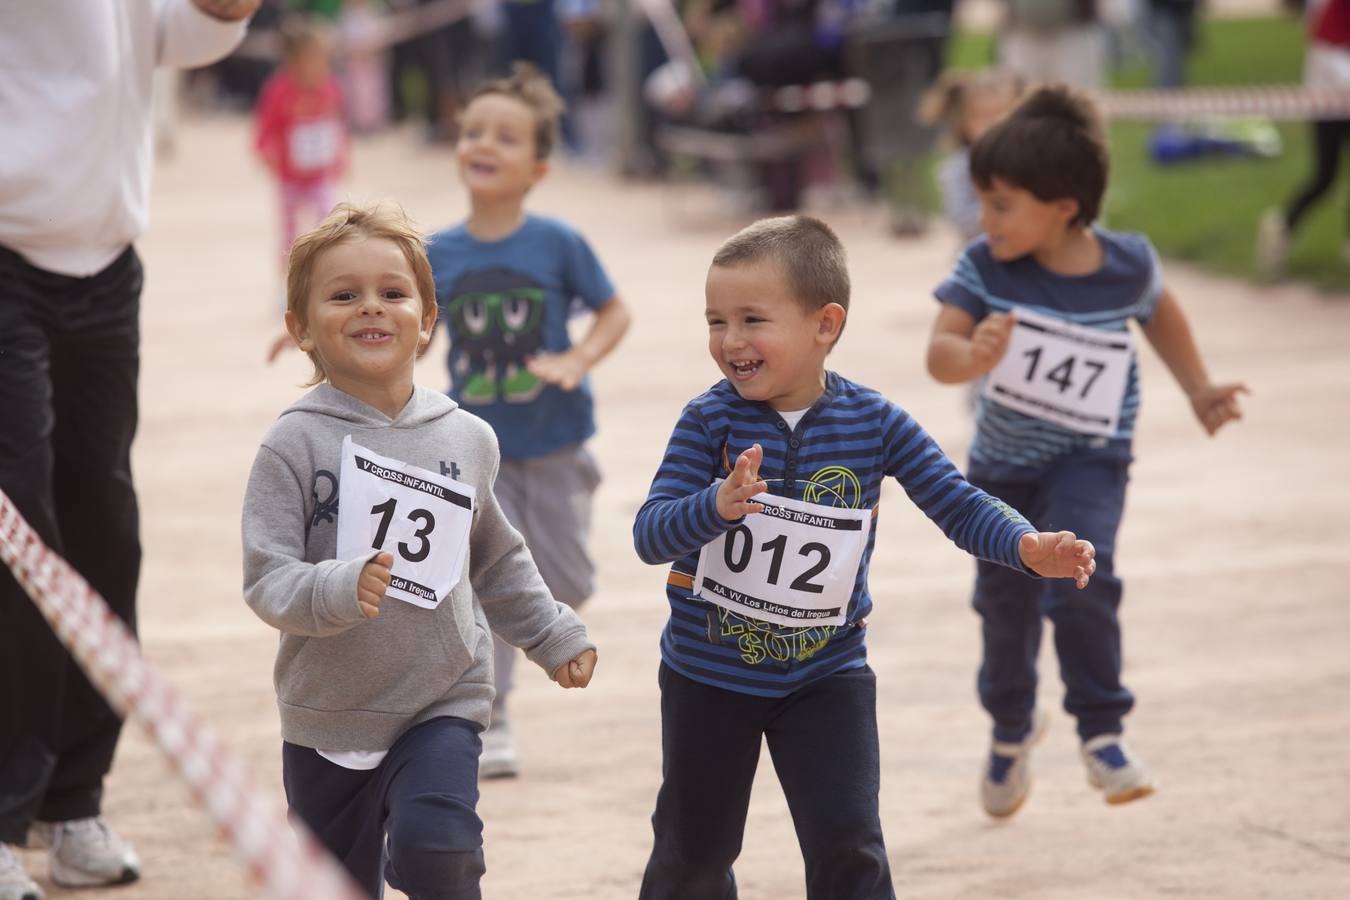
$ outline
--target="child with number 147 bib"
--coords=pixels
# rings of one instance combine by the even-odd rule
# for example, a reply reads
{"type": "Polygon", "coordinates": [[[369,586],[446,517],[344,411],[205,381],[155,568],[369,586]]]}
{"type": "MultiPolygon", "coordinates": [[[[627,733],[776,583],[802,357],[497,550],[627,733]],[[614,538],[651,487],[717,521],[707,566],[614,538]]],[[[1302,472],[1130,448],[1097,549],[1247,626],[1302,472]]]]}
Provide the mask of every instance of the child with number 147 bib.
{"type": "Polygon", "coordinates": [[[981,384],[968,476],[973,483],[1015,504],[1044,527],[1073,529],[1097,547],[1098,575],[1081,595],[979,562],[973,604],[982,619],[983,658],[978,678],[979,696],[993,721],[991,749],[979,784],[986,813],[1001,819],[1016,813],[1029,794],[1031,748],[1043,734],[1046,717],[1036,710],[1037,666],[1044,617],[1052,621],[1067,710],[1075,719],[1088,781],[1111,805],[1136,800],[1154,792],[1153,775],[1123,742],[1123,721],[1135,699],[1121,682],[1122,651],[1118,612],[1123,586],[1114,573],[1114,547],[1124,505],[1140,391],[1129,321],[1134,320],[1187,394],[1196,416],[1210,434],[1239,417],[1243,384],[1211,382],[1180,304],[1162,282],[1158,259],[1146,236],[1108,231],[1095,225],[1107,182],[1108,156],[1104,131],[1091,100],[1063,86],[1040,87],[975,143],[969,156],[985,237],[967,246],[952,274],[935,289],[940,305],[928,351],[928,370],[939,382],[981,384]]]}

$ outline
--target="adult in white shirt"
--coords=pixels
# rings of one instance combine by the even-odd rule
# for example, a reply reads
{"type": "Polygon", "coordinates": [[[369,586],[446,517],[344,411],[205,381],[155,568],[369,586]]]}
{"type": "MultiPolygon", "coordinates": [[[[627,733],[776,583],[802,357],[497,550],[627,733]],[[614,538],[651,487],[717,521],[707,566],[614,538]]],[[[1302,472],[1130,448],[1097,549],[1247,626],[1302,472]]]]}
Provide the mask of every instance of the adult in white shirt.
{"type": "MultiPolygon", "coordinates": [[[[259,0],[0,0],[0,487],[49,545],[68,559],[133,629],[140,560],[137,507],[130,468],[130,449],[137,419],[138,311],[143,269],[132,244],[145,227],[153,149],[151,87],[155,66],[196,66],[219,60],[237,45],[259,0]]],[[[23,870],[11,847],[31,839],[50,846],[51,879],[64,887],[133,882],[141,868],[134,852],[109,829],[100,814],[103,778],[109,771],[121,723],[74,664],[13,578],[0,566],[0,900],[38,900],[42,892],[23,870]]]]}

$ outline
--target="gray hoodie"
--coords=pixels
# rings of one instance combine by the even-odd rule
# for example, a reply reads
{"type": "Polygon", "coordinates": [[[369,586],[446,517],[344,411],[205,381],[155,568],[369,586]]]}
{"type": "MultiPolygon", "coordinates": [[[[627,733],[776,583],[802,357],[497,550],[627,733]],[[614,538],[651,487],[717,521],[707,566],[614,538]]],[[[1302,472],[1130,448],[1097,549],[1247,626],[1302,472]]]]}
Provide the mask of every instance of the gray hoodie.
{"type": "Polygon", "coordinates": [[[508,524],[492,492],[500,461],[497,442],[489,426],[439,393],[419,387],[395,420],[328,384],[319,385],[283,413],[264,438],[252,468],[243,505],[244,596],[259,617],[282,632],[274,674],[284,740],[313,748],[374,751],[387,749],[405,730],[437,716],[459,716],[487,726],[493,701],[493,647],[488,626],[549,673],[592,646],[577,615],[551,597],[520,534],[508,524]],[[434,611],[386,597],[376,618],[364,619],[357,603],[358,573],[375,552],[351,561],[336,561],[338,477],[343,437],[348,436],[376,453],[453,477],[476,488],[465,575],[434,611]]]}

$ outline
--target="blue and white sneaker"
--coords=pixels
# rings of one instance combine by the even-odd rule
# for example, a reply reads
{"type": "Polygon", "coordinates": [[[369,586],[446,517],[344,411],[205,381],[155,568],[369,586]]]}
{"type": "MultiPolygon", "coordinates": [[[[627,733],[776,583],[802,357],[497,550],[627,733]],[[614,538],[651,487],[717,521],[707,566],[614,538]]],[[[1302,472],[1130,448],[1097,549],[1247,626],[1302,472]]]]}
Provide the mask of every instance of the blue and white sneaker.
{"type": "Polygon", "coordinates": [[[1155,791],[1156,785],[1147,768],[1131,754],[1119,734],[1103,734],[1084,742],[1082,746],[1082,755],[1090,786],[1103,791],[1106,802],[1113,805],[1125,803],[1148,796],[1155,791]]]}
{"type": "Polygon", "coordinates": [[[981,780],[980,791],[982,805],[986,813],[995,818],[1008,818],[1018,811],[1028,796],[1032,781],[1029,760],[1031,748],[1045,736],[1049,718],[1041,709],[1034,711],[1031,730],[1021,742],[1006,742],[994,741],[991,745],[989,759],[981,780]]]}

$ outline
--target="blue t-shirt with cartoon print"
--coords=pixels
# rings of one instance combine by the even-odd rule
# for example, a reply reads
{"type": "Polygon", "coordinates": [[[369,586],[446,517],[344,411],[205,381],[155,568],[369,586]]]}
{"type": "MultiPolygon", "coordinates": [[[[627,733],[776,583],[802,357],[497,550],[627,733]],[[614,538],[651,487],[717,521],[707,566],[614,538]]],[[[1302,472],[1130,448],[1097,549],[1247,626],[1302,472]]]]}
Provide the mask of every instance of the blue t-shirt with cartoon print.
{"type": "Polygon", "coordinates": [[[528,371],[526,360],[542,352],[561,353],[572,347],[566,324],[574,302],[597,311],[616,294],[599,260],[581,235],[561,221],[530,214],[515,232],[497,241],[479,241],[462,225],[435,233],[427,244],[441,317],[449,329],[451,346],[448,359],[452,382],[450,396],[468,410],[486,420],[497,434],[503,458],[536,458],[588,439],[595,431],[593,400],[588,378],[572,392],[543,382],[528,371]]]}

